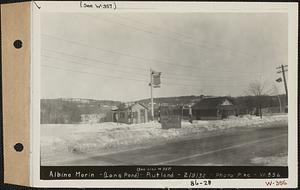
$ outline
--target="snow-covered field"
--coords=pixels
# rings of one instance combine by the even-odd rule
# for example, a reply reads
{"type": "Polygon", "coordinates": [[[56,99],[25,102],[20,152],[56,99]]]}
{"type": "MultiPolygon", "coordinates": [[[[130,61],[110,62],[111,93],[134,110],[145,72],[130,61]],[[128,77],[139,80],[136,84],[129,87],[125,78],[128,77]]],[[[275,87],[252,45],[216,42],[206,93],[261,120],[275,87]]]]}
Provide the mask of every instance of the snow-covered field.
{"type": "Polygon", "coordinates": [[[287,124],[288,119],[286,115],[263,116],[265,117],[261,118],[254,116],[247,115],[242,117],[233,117],[223,120],[219,120],[205,121],[201,120],[190,123],[186,121],[182,121],[182,128],[178,129],[161,129],[160,123],[156,122],[152,122],[141,124],[136,124],[132,125],[112,123],[112,122],[93,124],[45,124],[41,125],[41,157],[42,165],[47,165],[62,159],[67,160],[79,158],[88,154],[101,154],[113,151],[118,151],[124,148],[135,148],[141,146],[149,146],[164,141],[201,135],[209,135],[229,130],[235,130],[240,128],[279,126],[283,124],[287,124]]]}
{"type": "Polygon", "coordinates": [[[262,157],[256,157],[252,159],[251,158],[251,163],[256,165],[273,166],[286,166],[286,164],[288,161],[287,154],[283,155],[276,156],[262,157]]]}

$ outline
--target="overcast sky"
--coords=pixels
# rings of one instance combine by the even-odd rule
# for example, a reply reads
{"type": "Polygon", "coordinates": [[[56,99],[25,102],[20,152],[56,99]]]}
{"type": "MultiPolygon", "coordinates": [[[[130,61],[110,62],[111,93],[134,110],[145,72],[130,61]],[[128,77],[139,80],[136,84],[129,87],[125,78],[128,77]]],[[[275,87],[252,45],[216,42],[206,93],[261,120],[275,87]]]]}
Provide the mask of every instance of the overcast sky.
{"type": "MultiPolygon", "coordinates": [[[[287,64],[287,15],[283,13],[166,13],[117,13],[113,14],[95,13],[41,13],[42,67],[41,78],[42,98],[84,98],[126,101],[133,101],[150,97],[150,89],[148,85],[150,78],[150,68],[156,71],[162,72],[162,87],[154,90],[154,97],[193,95],[240,96],[244,95],[249,83],[256,80],[264,82],[270,87],[280,75],[276,74],[276,67],[282,64],[287,64]]],[[[284,93],[282,83],[276,83],[279,93],[284,93]]]]}

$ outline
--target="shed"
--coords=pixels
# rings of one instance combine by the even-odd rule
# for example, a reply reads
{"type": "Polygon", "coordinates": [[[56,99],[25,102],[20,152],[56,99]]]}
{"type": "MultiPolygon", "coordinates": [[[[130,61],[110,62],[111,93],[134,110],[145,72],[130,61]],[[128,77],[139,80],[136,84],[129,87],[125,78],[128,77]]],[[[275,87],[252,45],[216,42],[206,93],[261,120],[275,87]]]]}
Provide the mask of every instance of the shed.
{"type": "Polygon", "coordinates": [[[198,120],[214,120],[226,118],[231,115],[237,115],[238,111],[237,112],[237,107],[238,106],[234,105],[234,101],[229,97],[212,97],[210,98],[205,98],[196,103],[192,106],[192,110],[193,118],[197,119],[198,120]]]}
{"type": "Polygon", "coordinates": [[[144,123],[148,122],[148,108],[142,104],[138,103],[135,103],[129,106],[119,107],[119,108],[115,110],[114,109],[112,114],[113,120],[113,122],[123,123],[132,124],[144,123]]]}
{"type": "Polygon", "coordinates": [[[160,107],[160,122],[163,130],[164,129],[177,128],[181,128],[182,109],[182,107],[181,106],[169,105],[163,105],[161,106],[160,107]]]}

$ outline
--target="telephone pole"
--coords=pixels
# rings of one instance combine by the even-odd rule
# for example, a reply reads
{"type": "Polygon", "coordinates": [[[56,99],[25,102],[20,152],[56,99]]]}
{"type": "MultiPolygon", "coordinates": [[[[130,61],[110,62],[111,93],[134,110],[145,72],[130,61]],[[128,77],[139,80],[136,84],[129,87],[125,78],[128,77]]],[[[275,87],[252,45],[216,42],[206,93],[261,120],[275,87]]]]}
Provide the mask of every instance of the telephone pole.
{"type": "Polygon", "coordinates": [[[151,68],[150,70],[150,85],[149,83],[150,87],[151,91],[150,89],[151,92],[151,119],[154,120],[154,109],[153,94],[153,72],[151,68]]]}
{"type": "Polygon", "coordinates": [[[288,104],[288,92],[286,79],[285,72],[289,71],[287,69],[288,65],[282,65],[278,67],[275,69],[279,69],[280,70],[276,72],[278,73],[282,73],[284,84],[286,95],[286,104],[288,104]]]}

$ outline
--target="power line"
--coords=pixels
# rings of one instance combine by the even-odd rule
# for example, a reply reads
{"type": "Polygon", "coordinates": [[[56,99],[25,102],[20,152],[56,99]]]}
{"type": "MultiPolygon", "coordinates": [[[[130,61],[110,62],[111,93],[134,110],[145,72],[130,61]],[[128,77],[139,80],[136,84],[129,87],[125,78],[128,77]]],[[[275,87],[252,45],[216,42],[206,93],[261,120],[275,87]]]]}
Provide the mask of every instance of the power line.
{"type": "MultiPolygon", "coordinates": [[[[181,33],[177,31],[171,30],[168,28],[163,27],[159,26],[146,24],[143,22],[139,20],[114,14],[112,15],[115,17],[124,19],[128,21],[128,20],[136,23],[140,23],[144,25],[145,26],[150,26],[152,28],[162,29],[177,35],[178,36],[180,36],[191,39],[191,40],[195,41],[195,37],[182,33],[181,33]]],[[[239,50],[233,50],[229,48],[222,46],[221,46],[217,44],[213,44],[214,47],[215,45],[215,48],[219,48],[220,49],[229,51],[232,54],[236,52],[237,52],[245,56],[253,58],[256,58],[256,56],[248,54],[249,53],[239,50]]],[[[206,47],[213,48],[211,47],[210,47],[212,44],[209,45],[204,47],[206,47]]],[[[206,43],[205,41],[201,41],[201,43],[206,43]]],[[[199,40],[198,38],[197,40],[199,40]]]]}
{"type": "MultiPolygon", "coordinates": [[[[184,65],[177,65],[164,61],[151,58],[145,58],[143,57],[130,54],[126,54],[124,53],[111,50],[104,49],[102,48],[94,47],[89,45],[74,41],[65,39],[66,38],[61,38],[54,36],[46,34],[41,34],[44,36],[59,40],[59,41],[63,41],[85,47],[98,50],[101,51],[120,55],[134,58],[139,59],[146,61],[156,62],[168,64],[175,66],[184,67],[184,68],[188,66],[184,65]]],[[[194,66],[193,69],[195,68],[194,66]]]]}
{"type": "Polygon", "coordinates": [[[75,70],[68,69],[54,66],[45,64],[42,64],[42,66],[51,68],[53,69],[66,71],[78,73],[87,74],[101,77],[108,78],[118,79],[125,80],[129,80],[143,82],[149,83],[147,82],[149,81],[137,79],[132,78],[128,78],[117,76],[106,75],[95,73],[88,72],[75,70]]]}
{"type": "MultiPolygon", "coordinates": [[[[171,78],[180,80],[191,81],[204,81],[203,79],[199,79],[203,77],[206,78],[208,77],[202,75],[197,77],[181,77],[176,73],[162,72],[166,74],[167,78],[171,78]],[[169,76],[169,74],[173,75],[175,76],[169,76]]],[[[97,59],[85,58],[86,57],[77,56],[56,51],[51,50],[47,50],[45,51],[53,52],[68,56],[82,59],[86,60],[90,60],[93,62],[101,63],[106,64],[112,66],[110,65],[121,66],[118,64],[110,63],[101,61],[97,59]]],[[[53,59],[70,63],[74,63],[75,64],[89,66],[103,69],[103,66],[96,65],[83,63],[75,62],[76,61],[65,60],[60,58],[47,55],[42,54],[44,55],[41,56],[51,59],[53,59]]],[[[118,71],[124,73],[126,73],[132,75],[137,75],[145,77],[145,75],[140,74],[137,72],[127,72],[123,70],[115,69],[117,68],[113,68],[109,67],[110,71],[118,71]]],[[[232,81],[232,79],[230,79],[227,77],[222,79],[218,78],[215,78],[215,80],[208,80],[211,81],[232,81]]],[[[126,67],[140,70],[145,71],[145,69],[134,67],[126,66],[126,67]]]]}
{"type": "MultiPolygon", "coordinates": [[[[88,72],[75,70],[68,69],[54,66],[45,64],[42,64],[43,67],[47,67],[52,69],[65,71],[77,73],[90,75],[93,76],[108,78],[124,80],[128,80],[142,82],[146,82],[144,83],[148,84],[148,81],[146,80],[134,78],[121,77],[119,76],[105,75],[97,73],[88,72]]],[[[186,86],[199,88],[201,86],[188,84],[164,82],[163,85],[167,85],[182,86],[186,86]]],[[[205,86],[205,88],[209,88],[210,87],[214,88],[218,86],[216,85],[208,85],[210,86],[205,86]]],[[[236,86],[235,84],[234,86],[236,86]]]]}
{"type": "MultiPolygon", "coordinates": [[[[170,28],[166,28],[164,27],[151,24],[147,24],[139,20],[114,14],[112,14],[112,16],[123,19],[127,21],[131,21],[134,23],[139,23],[149,27],[149,28],[153,28],[162,29],[169,32],[170,33],[172,33],[178,36],[180,36],[193,40],[193,42],[197,40],[198,42],[199,40],[199,39],[192,36],[188,35],[187,34],[178,32],[179,31],[171,30],[170,28]]],[[[229,52],[233,55],[235,55],[235,53],[239,53],[241,55],[248,56],[246,57],[254,59],[259,58],[255,55],[252,55],[245,51],[242,51],[238,49],[234,50],[224,46],[224,45],[215,44],[207,43],[207,41],[205,41],[201,40],[201,43],[206,44],[204,47],[204,48],[208,48],[212,49],[213,48],[217,48],[223,50],[225,50],[229,52]],[[213,46],[215,47],[210,47],[213,46]]],[[[152,31],[152,35],[156,33],[152,31]]],[[[199,45],[198,43],[194,43],[195,45],[199,45]]],[[[175,37],[175,39],[179,40],[179,39],[175,37]]],[[[275,47],[279,45],[277,43],[275,47]]],[[[277,50],[279,50],[278,48],[277,50]]],[[[282,51],[281,49],[280,51],[282,51]]]]}
{"type": "MultiPolygon", "coordinates": [[[[174,37],[169,36],[171,35],[166,35],[151,31],[152,30],[148,30],[142,29],[138,27],[122,23],[114,21],[108,19],[108,20],[103,19],[103,17],[101,17],[101,20],[106,22],[113,23],[114,23],[120,26],[124,26],[128,28],[129,28],[142,32],[152,35],[155,35],[166,38],[173,40],[175,40],[175,42],[182,42],[182,43],[190,45],[194,47],[205,49],[215,49],[206,45],[202,45],[194,42],[187,41],[185,41],[181,39],[174,37]]],[[[243,53],[243,55],[246,55],[249,59],[249,57],[254,58],[254,56],[247,54],[243,53]]],[[[86,15],[84,16],[90,17],[98,21],[98,19],[96,19],[96,17],[88,15],[86,15]]],[[[229,49],[226,49],[232,54],[238,52],[236,51],[233,52],[233,51],[229,49]]],[[[225,50],[225,48],[221,47],[223,48],[218,48],[220,49],[225,50]]],[[[195,38],[191,38],[194,40],[192,41],[195,41],[195,38]]]]}
{"type": "MultiPolygon", "coordinates": [[[[222,78],[215,78],[207,80],[198,78],[192,78],[184,77],[168,76],[168,75],[165,77],[162,76],[162,78],[167,79],[177,80],[195,82],[208,82],[206,81],[213,82],[211,81],[218,82],[223,82],[227,81],[231,82],[235,80],[228,78],[220,79],[222,78]]],[[[249,79],[247,77],[247,79],[245,78],[245,80],[248,80],[246,81],[248,84],[249,80],[248,82],[249,79]]],[[[242,80],[237,80],[240,81],[242,80]]]]}
{"type": "MultiPolygon", "coordinates": [[[[154,62],[167,64],[173,66],[181,67],[183,69],[193,69],[191,70],[199,69],[198,67],[186,65],[176,64],[172,62],[160,60],[152,58],[147,58],[135,55],[129,54],[124,53],[116,51],[92,46],[82,43],[70,40],[64,39],[66,38],[61,38],[47,34],[42,34],[43,36],[61,41],[64,41],[68,43],[74,44],[80,46],[86,47],[91,49],[95,49],[104,52],[115,54],[129,57],[142,60],[147,62],[149,61],[154,62]]],[[[217,71],[222,72],[236,73],[237,72],[227,71],[217,71]]],[[[209,69],[205,69],[205,71],[210,71],[209,69]]],[[[248,72],[244,74],[252,74],[248,72]]],[[[254,74],[258,74],[257,72],[254,74]]],[[[216,71],[215,69],[213,72],[216,71]]],[[[238,73],[243,73],[241,72],[240,72],[238,73]]]]}
{"type": "MultiPolygon", "coordinates": [[[[87,60],[91,61],[92,62],[96,62],[101,64],[110,65],[110,66],[113,65],[118,66],[120,65],[112,62],[106,62],[102,60],[90,58],[83,57],[71,54],[70,54],[63,52],[47,49],[42,49],[46,51],[55,53],[68,56],[71,57],[87,60]]],[[[143,71],[145,71],[145,68],[138,67],[126,66],[126,67],[135,69],[143,71]]]]}
{"type": "MultiPolygon", "coordinates": [[[[80,71],[76,70],[72,70],[59,67],[49,65],[45,64],[42,64],[42,66],[54,69],[59,70],[65,71],[78,73],[91,75],[99,77],[109,78],[125,80],[131,80],[140,82],[144,82],[148,83],[148,81],[136,79],[120,77],[116,76],[102,75],[95,73],[80,71]]],[[[179,84],[165,83],[167,84],[180,86],[184,85],[185,86],[190,86],[197,87],[193,85],[179,84]]]]}
{"type": "MultiPolygon", "coordinates": [[[[71,63],[79,65],[88,66],[93,67],[100,70],[103,70],[103,66],[89,64],[76,62],[74,61],[64,60],[59,58],[53,57],[46,55],[42,55],[42,56],[47,58],[61,61],[69,63],[71,63]]],[[[117,71],[119,72],[128,74],[133,75],[137,75],[145,77],[144,76],[146,75],[142,75],[136,72],[135,73],[129,72],[123,71],[125,70],[121,70],[114,68],[110,68],[110,71],[117,71]]]]}
{"type": "Polygon", "coordinates": [[[179,64],[175,64],[171,62],[165,61],[160,60],[152,58],[147,58],[139,56],[116,51],[92,46],[82,43],[70,40],[64,39],[66,38],[61,38],[47,34],[42,34],[43,36],[59,40],[59,41],[63,41],[74,44],[92,49],[94,49],[105,52],[115,54],[129,57],[142,60],[148,62],[150,61],[151,62],[163,63],[166,64],[183,68],[188,69],[194,69],[197,67],[193,66],[183,65],[179,64]]]}
{"type": "MultiPolygon", "coordinates": [[[[201,88],[199,87],[204,88],[212,88],[216,89],[214,88],[219,87],[221,86],[216,85],[202,86],[204,85],[196,85],[186,84],[180,83],[164,82],[162,80],[162,87],[165,83],[167,85],[182,86],[196,87],[201,88]]],[[[228,86],[240,86],[238,85],[225,85],[228,86]]],[[[224,86],[223,84],[222,86],[224,86]]]]}

